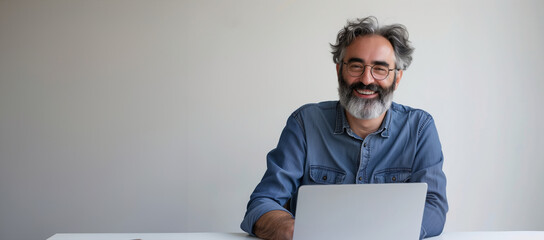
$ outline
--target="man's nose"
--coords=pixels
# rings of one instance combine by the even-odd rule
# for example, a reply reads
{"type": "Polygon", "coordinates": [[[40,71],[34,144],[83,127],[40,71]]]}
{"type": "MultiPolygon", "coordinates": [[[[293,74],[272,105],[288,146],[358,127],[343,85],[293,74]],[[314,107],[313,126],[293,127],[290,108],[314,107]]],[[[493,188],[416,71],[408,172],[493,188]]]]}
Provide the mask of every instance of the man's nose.
{"type": "Polygon", "coordinates": [[[366,65],[366,66],[363,67],[365,68],[361,77],[361,81],[363,84],[368,85],[374,82],[375,82],[375,80],[371,73],[372,70],[371,66],[366,65]]]}

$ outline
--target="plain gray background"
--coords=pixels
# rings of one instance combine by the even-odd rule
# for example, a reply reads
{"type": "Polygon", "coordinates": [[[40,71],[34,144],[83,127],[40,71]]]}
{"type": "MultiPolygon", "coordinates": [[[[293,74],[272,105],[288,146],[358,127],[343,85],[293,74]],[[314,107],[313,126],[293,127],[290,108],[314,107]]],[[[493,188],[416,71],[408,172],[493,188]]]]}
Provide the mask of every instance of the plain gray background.
{"type": "Polygon", "coordinates": [[[61,232],[157,232],[238,231],[249,196],[265,170],[265,154],[274,147],[289,114],[304,103],[337,99],[337,81],[329,45],[348,19],[376,15],[382,24],[401,23],[407,26],[415,49],[413,64],[405,73],[395,97],[396,102],[427,110],[434,116],[443,147],[450,205],[445,231],[494,230],[544,230],[543,152],[544,118],[543,102],[544,1],[431,1],[318,1],[308,0],[184,1],[80,0],[10,1],[0,0],[0,239],[44,239],[61,232]]]}

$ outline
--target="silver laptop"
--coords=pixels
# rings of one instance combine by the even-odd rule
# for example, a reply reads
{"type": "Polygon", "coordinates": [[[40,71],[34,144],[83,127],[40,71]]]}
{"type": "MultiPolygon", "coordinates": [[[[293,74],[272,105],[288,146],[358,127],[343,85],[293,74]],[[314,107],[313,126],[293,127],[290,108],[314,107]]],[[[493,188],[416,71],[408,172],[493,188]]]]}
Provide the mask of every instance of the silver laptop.
{"type": "Polygon", "coordinates": [[[414,240],[419,239],[427,189],[427,183],[396,183],[394,184],[358,184],[336,185],[304,185],[299,188],[295,219],[294,240],[305,240],[338,239],[342,240],[361,239],[377,240],[382,239],[392,240],[393,239],[414,240]]]}

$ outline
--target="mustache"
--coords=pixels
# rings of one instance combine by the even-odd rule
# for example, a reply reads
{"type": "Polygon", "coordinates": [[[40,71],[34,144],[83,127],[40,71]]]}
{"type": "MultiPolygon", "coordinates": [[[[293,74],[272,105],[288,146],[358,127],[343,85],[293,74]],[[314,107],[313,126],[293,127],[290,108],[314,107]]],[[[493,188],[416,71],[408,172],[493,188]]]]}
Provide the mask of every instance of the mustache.
{"type": "Polygon", "coordinates": [[[375,84],[372,84],[366,85],[361,82],[358,82],[354,83],[349,86],[350,92],[357,89],[362,90],[368,90],[373,91],[381,95],[384,91],[384,89],[379,86],[375,84]]]}

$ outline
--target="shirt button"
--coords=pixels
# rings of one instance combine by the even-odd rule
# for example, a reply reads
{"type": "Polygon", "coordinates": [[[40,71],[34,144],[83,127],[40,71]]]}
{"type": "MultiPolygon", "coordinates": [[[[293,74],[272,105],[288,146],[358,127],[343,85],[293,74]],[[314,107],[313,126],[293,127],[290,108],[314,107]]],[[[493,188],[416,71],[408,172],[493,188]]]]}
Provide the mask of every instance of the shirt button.
{"type": "Polygon", "coordinates": [[[367,143],[364,143],[364,147],[367,147],[367,143]]]}
{"type": "Polygon", "coordinates": [[[396,181],[396,177],[393,176],[392,179],[392,181],[396,181]]]}
{"type": "Polygon", "coordinates": [[[327,176],[323,176],[322,180],[323,178],[323,180],[327,180],[327,176]]]}
{"type": "Polygon", "coordinates": [[[361,181],[362,181],[362,177],[359,177],[358,180],[361,181]]]}

